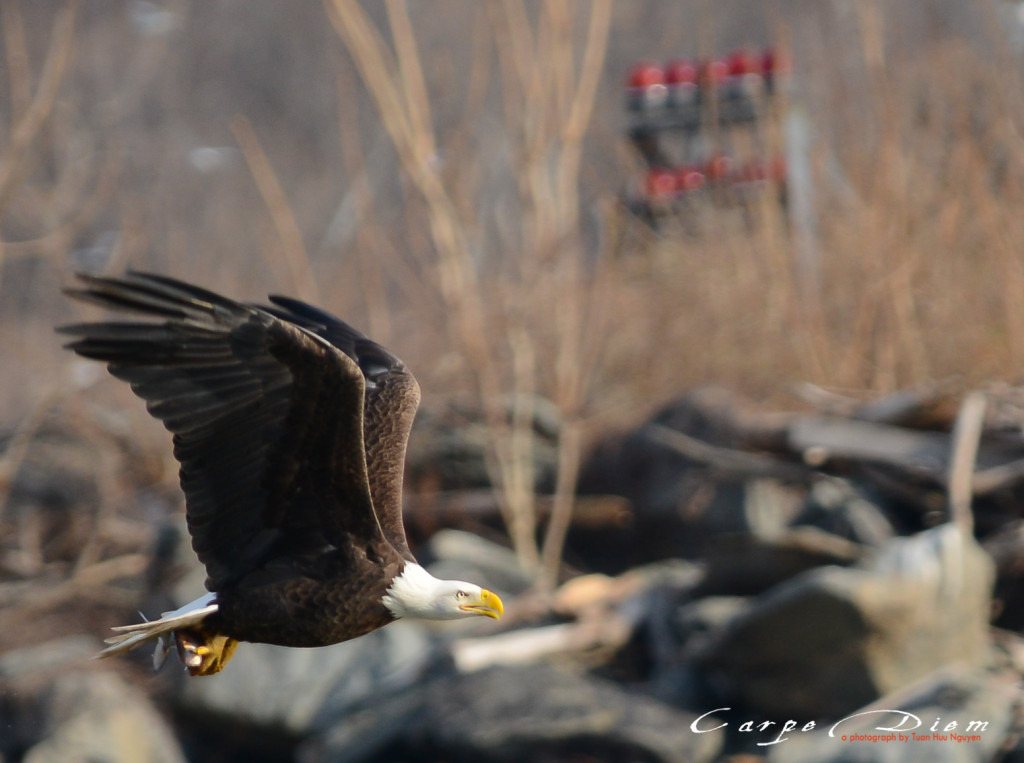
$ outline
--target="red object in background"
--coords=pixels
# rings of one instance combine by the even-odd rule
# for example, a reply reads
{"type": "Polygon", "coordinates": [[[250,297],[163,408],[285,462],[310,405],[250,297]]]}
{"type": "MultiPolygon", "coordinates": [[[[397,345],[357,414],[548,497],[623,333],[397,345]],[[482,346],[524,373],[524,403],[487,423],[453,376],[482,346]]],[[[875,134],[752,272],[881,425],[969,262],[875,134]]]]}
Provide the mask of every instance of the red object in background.
{"type": "Polygon", "coordinates": [[[706,164],[705,171],[706,176],[709,182],[722,182],[730,179],[733,174],[734,168],[734,163],[731,158],[723,154],[718,154],[709,159],[706,164]]]}
{"type": "Polygon", "coordinates": [[[669,199],[675,192],[677,188],[677,182],[675,173],[670,169],[658,167],[649,169],[646,176],[645,191],[646,197],[651,200],[662,201],[669,199]]]}
{"type": "Polygon", "coordinates": [[[667,90],[665,82],[665,71],[657,64],[650,62],[640,62],[632,68],[627,79],[628,99],[629,108],[634,111],[642,111],[657,108],[664,105],[667,94],[667,90]]]}
{"type": "Polygon", "coordinates": [[[738,50],[731,53],[727,58],[728,64],[728,72],[730,77],[742,77],[746,75],[762,75],[764,71],[763,59],[759,57],[754,53],[748,50],[738,50]]]}
{"type": "Polygon", "coordinates": [[[654,86],[665,84],[665,71],[659,66],[651,62],[640,62],[634,66],[629,75],[628,82],[628,86],[632,88],[648,88],[654,86]]]}
{"type": "Polygon", "coordinates": [[[748,50],[736,50],[727,57],[728,67],[728,77],[725,84],[725,98],[755,98],[763,91],[764,74],[763,58],[758,54],[748,50]]]}
{"type": "Polygon", "coordinates": [[[693,60],[680,58],[670,61],[666,67],[665,72],[665,81],[669,86],[683,84],[691,84],[696,85],[699,73],[697,65],[693,60]]]}
{"type": "Polygon", "coordinates": [[[729,71],[729,66],[726,59],[714,58],[702,61],[699,68],[699,77],[702,85],[706,85],[715,86],[722,82],[728,75],[729,71]]]}
{"type": "Polygon", "coordinates": [[[676,185],[679,190],[684,192],[697,190],[705,186],[706,178],[700,167],[691,166],[679,168],[676,175],[676,185]]]}
{"type": "Polygon", "coordinates": [[[680,58],[670,61],[667,65],[665,71],[665,77],[668,90],[668,100],[671,107],[678,108],[684,108],[695,104],[698,96],[698,81],[699,73],[697,64],[693,60],[680,58]]]}

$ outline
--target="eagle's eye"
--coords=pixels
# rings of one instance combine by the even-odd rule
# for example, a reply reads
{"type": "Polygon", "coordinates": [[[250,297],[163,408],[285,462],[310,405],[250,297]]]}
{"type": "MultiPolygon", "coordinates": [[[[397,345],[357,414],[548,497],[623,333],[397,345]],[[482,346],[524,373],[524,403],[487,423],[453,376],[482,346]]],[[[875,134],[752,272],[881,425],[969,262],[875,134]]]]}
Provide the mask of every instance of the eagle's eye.
{"type": "Polygon", "coordinates": [[[468,593],[463,590],[458,590],[455,595],[458,600],[463,600],[468,597],[468,593]]]}

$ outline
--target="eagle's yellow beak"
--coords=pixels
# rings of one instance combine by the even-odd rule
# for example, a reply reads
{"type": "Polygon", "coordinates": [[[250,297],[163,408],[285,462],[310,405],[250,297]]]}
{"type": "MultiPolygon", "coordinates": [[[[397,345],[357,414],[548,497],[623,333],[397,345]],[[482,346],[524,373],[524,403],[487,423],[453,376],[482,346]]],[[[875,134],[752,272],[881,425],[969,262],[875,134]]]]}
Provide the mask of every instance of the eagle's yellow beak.
{"type": "Polygon", "coordinates": [[[486,616],[497,619],[501,617],[503,613],[503,605],[499,596],[492,592],[487,590],[482,590],[478,600],[472,600],[460,605],[460,609],[469,613],[486,616]]]}

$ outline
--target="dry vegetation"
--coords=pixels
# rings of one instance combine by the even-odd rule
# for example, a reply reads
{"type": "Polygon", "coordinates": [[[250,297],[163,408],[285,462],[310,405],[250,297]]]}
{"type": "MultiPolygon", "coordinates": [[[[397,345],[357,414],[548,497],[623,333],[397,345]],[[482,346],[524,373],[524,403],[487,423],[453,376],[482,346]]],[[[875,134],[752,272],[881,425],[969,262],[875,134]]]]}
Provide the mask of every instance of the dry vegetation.
{"type": "MultiPolygon", "coordinates": [[[[0,496],[19,472],[31,433],[62,421],[112,444],[134,440],[158,455],[135,481],[173,483],[165,438],[123,389],[82,384],[81,370],[61,354],[49,328],[72,314],[55,293],[72,265],[159,270],[254,300],[270,289],[318,301],[394,348],[418,372],[428,405],[452,394],[476,399],[491,425],[490,467],[519,557],[550,584],[558,558],[579,458],[591,438],[702,382],[719,382],[778,403],[802,380],[864,397],[955,375],[973,383],[1019,380],[1024,353],[1024,127],[1020,66],[995,32],[986,47],[947,34],[900,51],[882,4],[867,3],[821,46],[843,48],[843,67],[809,45],[799,49],[791,103],[812,119],[816,231],[808,244],[767,195],[745,211],[704,208],[695,219],[654,234],[617,208],[615,197],[635,169],[613,125],[620,124],[619,71],[605,63],[616,32],[612,2],[475,3],[456,24],[418,15],[396,0],[368,8],[351,0],[330,0],[287,19],[266,57],[237,66],[247,22],[168,2],[170,32],[139,32],[125,11],[64,10],[52,15],[29,3],[0,4],[5,71],[0,87],[0,331],[7,360],[1,372],[0,423],[8,434],[0,458],[0,496]],[[537,543],[527,436],[536,394],[555,401],[564,418],[554,519],[537,543]],[[204,81],[203,65],[229,67],[237,79],[204,81]],[[814,253],[815,273],[796,265],[799,251],[814,253]],[[296,72],[285,64],[299,47],[308,53],[296,72]],[[111,401],[132,413],[112,417],[111,401]],[[186,26],[189,11],[206,17],[186,26]]],[[[112,517],[134,513],[130,491],[121,484],[82,532],[88,552],[48,554],[37,536],[34,569],[96,585],[97,565],[126,551],[112,517]]],[[[0,577],[25,580],[23,517],[9,501],[1,517],[0,577]]],[[[123,468],[132,449],[117,445],[105,469],[123,468]]]]}

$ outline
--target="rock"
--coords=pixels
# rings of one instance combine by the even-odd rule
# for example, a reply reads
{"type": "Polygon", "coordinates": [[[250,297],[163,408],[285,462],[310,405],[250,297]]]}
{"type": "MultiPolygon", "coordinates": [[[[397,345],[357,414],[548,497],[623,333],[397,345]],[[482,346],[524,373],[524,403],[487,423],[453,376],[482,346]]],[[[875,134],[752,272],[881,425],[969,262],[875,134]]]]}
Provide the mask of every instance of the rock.
{"type": "Polygon", "coordinates": [[[891,522],[877,505],[866,498],[850,482],[837,478],[815,480],[808,493],[805,505],[793,522],[793,526],[811,526],[819,528],[831,534],[865,546],[876,547],[895,536],[895,532],[891,522]]]}
{"type": "Polygon", "coordinates": [[[396,695],[379,697],[364,708],[335,719],[335,723],[326,731],[311,737],[299,746],[295,758],[298,763],[356,763],[386,759],[383,752],[390,746],[400,744],[400,740],[416,738],[422,734],[426,711],[426,686],[417,686],[396,695]]]}
{"type": "MultiPolygon", "coordinates": [[[[431,667],[444,659],[439,643],[423,625],[410,622],[398,622],[354,640],[316,649],[294,649],[264,644],[241,644],[225,670],[215,675],[187,681],[178,703],[191,714],[228,718],[233,722],[246,725],[268,725],[299,735],[323,728],[345,712],[382,694],[415,685],[431,667]]],[[[180,667],[174,662],[168,669],[180,667]]]]}
{"type": "Polygon", "coordinates": [[[764,539],[774,539],[787,528],[804,501],[804,488],[785,484],[773,478],[750,479],[712,478],[709,474],[702,489],[703,496],[686,506],[686,522],[691,531],[715,544],[720,538],[740,535],[764,539]]]}
{"type": "Polygon", "coordinates": [[[632,567],[658,560],[702,556],[724,538],[739,536],[770,538],[783,532],[803,501],[802,491],[770,479],[745,480],[737,478],[714,477],[700,467],[689,464],[678,454],[651,454],[648,448],[627,446],[631,451],[630,459],[649,460],[650,464],[637,473],[636,481],[646,486],[638,489],[622,488],[632,506],[632,522],[626,527],[570,528],[567,544],[567,558],[580,561],[585,568],[610,574],[618,574],[632,567]]]}
{"type": "Polygon", "coordinates": [[[709,545],[706,551],[706,574],[694,595],[753,595],[762,593],[781,583],[809,570],[828,565],[849,566],[861,558],[863,551],[859,545],[814,527],[802,526],[787,530],[773,537],[762,537],[746,534],[737,534],[724,537],[709,545]]]}
{"type": "Polygon", "coordinates": [[[681,601],[688,600],[704,573],[700,565],[675,558],[635,568],[615,578],[596,573],[571,579],[556,590],[551,602],[553,612],[570,619],[585,632],[594,636],[575,656],[586,664],[593,665],[594,655],[600,655],[601,664],[593,669],[594,675],[633,685],[645,684],[645,691],[661,700],[675,696],[676,689],[670,672],[678,667],[678,638],[674,636],[671,620],[681,601]],[[658,695],[652,675],[655,670],[670,690],[664,696],[658,695]]]}
{"type": "Polygon", "coordinates": [[[675,450],[649,437],[647,429],[651,425],[658,425],[687,435],[709,445],[729,448],[741,445],[742,434],[736,420],[740,411],[748,409],[748,403],[726,389],[710,386],[697,389],[665,405],[648,420],[631,432],[611,437],[599,443],[581,466],[579,492],[583,494],[615,494],[625,496],[646,514],[675,513],[679,496],[689,493],[684,474],[695,463],[675,450]]]}
{"type": "Polygon", "coordinates": [[[768,746],[770,763],[972,763],[1010,759],[1000,756],[1015,721],[1015,706],[1021,698],[1016,676],[1010,672],[956,666],[939,670],[910,690],[886,696],[866,708],[853,712],[852,717],[821,725],[809,733],[790,732],[777,744],[768,746]]]}
{"type": "Polygon", "coordinates": [[[633,507],[633,525],[623,531],[618,528],[570,532],[568,544],[571,553],[582,559],[590,569],[614,575],[640,563],[692,554],[699,548],[687,520],[704,511],[711,502],[741,503],[742,482],[734,479],[730,485],[707,486],[707,480],[699,476],[700,468],[679,453],[649,438],[644,431],[648,423],[657,423],[716,445],[731,445],[736,437],[732,427],[717,414],[726,406],[710,406],[697,391],[667,405],[650,420],[631,432],[610,437],[597,444],[581,466],[577,491],[583,495],[619,495],[627,499],[633,507]]]}
{"type": "Polygon", "coordinates": [[[0,656],[0,681],[5,685],[23,685],[38,676],[52,675],[69,666],[83,664],[103,646],[92,636],[78,635],[47,641],[35,646],[14,650],[0,656]]]}
{"type": "Polygon", "coordinates": [[[22,763],[168,763],[185,763],[185,758],[171,730],[143,695],[113,673],[76,672],[58,678],[49,694],[49,720],[54,726],[52,732],[27,752],[22,763]]]}
{"type": "Polygon", "coordinates": [[[953,661],[977,665],[986,659],[989,644],[988,625],[993,577],[993,563],[976,542],[952,525],[944,525],[908,538],[891,540],[877,554],[853,568],[828,567],[811,570],[765,593],[719,635],[700,657],[701,672],[722,696],[768,718],[790,717],[812,719],[844,715],[953,661]]]}
{"type": "MultiPolygon", "coordinates": [[[[411,491],[455,490],[488,487],[492,484],[486,453],[491,436],[487,431],[488,425],[485,413],[474,407],[456,402],[440,410],[421,408],[414,423],[409,442],[405,474],[411,491]]],[[[552,492],[555,483],[558,459],[558,439],[561,423],[559,410],[552,402],[540,397],[525,398],[532,412],[530,452],[534,460],[534,489],[541,493],[552,492]]],[[[509,423],[515,414],[515,400],[509,399],[502,403],[509,423]]]]}
{"type": "Polygon", "coordinates": [[[1018,632],[1024,630],[1024,520],[1016,519],[1003,525],[1000,529],[983,540],[983,546],[995,562],[997,577],[995,592],[997,611],[994,624],[1007,630],[1018,632]]]}
{"type": "Polygon", "coordinates": [[[668,404],[634,431],[600,442],[581,467],[578,492],[583,495],[611,494],[625,497],[633,507],[633,525],[625,530],[617,528],[569,532],[569,550],[591,569],[615,575],[631,566],[664,558],[696,556],[723,535],[738,533],[770,537],[785,529],[805,500],[802,486],[791,486],[773,478],[754,478],[747,474],[719,473],[651,436],[651,427],[663,427],[715,448],[743,448],[746,429],[739,423],[751,405],[723,388],[704,387],[668,404]]]}
{"type": "Polygon", "coordinates": [[[497,667],[469,674],[448,676],[389,699],[341,721],[327,733],[300,748],[300,763],[371,760],[380,758],[509,761],[554,761],[577,759],[600,761],[634,760],[695,763],[713,760],[722,746],[721,733],[694,735],[688,726],[696,717],[598,679],[539,664],[515,667],[497,667]]]}
{"type": "Polygon", "coordinates": [[[647,649],[648,667],[646,676],[648,693],[661,700],[681,707],[702,707],[705,703],[706,693],[701,676],[694,663],[694,656],[702,653],[713,639],[718,638],[720,633],[743,612],[750,608],[750,599],[745,597],[708,596],[673,609],[663,622],[659,621],[658,610],[652,607],[646,630],[640,634],[647,649]]]}
{"type": "Polygon", "coordinates": [[[32,647],[13,649],[0,656],[0,730],[0,756],[19,754],[38,742],[53,726],[42,698],[44,691],[62,672],[75,669],[85,664],[88,658],[98,650],[99,644],[94,638],[77,636],[47,641],[32,647]]]}
{"type": "Polygon", "coordinates": [[[675,638],[682,647],[681,652],[684,660],[707,649],[707,643],[749,609],[751,605],[751,599],[746,597],[726,596],[710,596],[692,602],[679,608],[675,613],[673,627],[675,638]]]}
{"type": "Polygon", "coordinates": [[[117,674],[88,668],[86,658],[98,650],[97,641],[84,637],[72,637],[6,653],[0,660],[0,725],[5,731],[0,737],[0,755],[13,755],[24,763],[185,763],[185,758],[170,728],[146,697],[117,674]]]}

